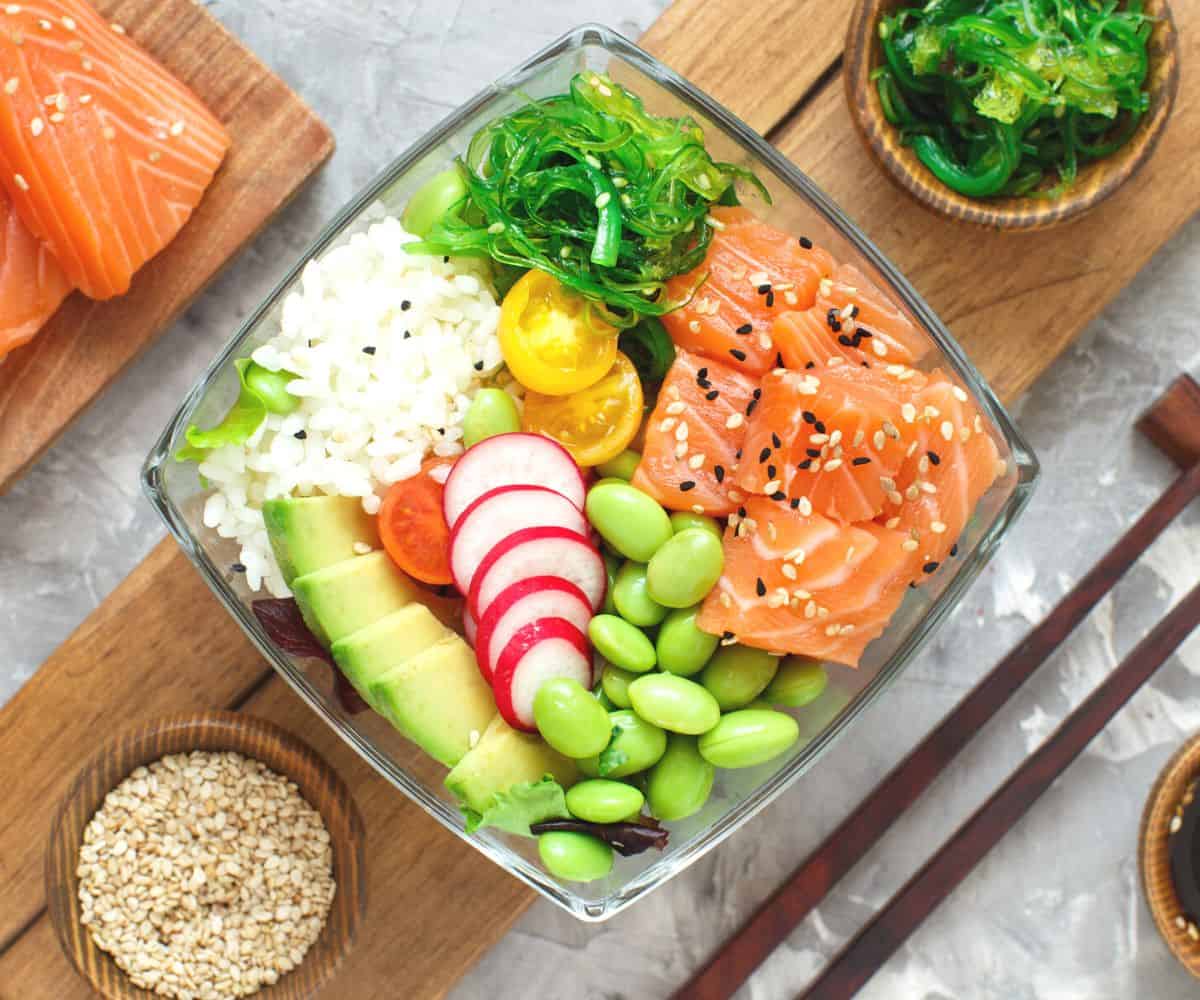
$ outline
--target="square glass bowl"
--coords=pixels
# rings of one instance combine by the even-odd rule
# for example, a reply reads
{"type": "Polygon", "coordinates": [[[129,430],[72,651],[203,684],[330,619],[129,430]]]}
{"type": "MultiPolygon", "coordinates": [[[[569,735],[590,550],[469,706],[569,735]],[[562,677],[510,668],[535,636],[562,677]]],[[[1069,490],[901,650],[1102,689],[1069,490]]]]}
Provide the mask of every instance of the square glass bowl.
{"type": "Polygon", "coordinates": [[[287,683],[377,771],[440,822],[522,881],[582,920],[605,920],[688,866],[754,816],[807,770],[904,668],[957,603],[1028,500],[1037,474],[1037,462],[1010,418],[936,316],[889,261],[809,179],[741,121],[629,41],[603,26],[585,25],[571,31],[468,102],[394,162],[331,222],[268,298],[242,326],[187,395],[150,453],[143,469],[143,488],[170,530],[218,598],[287,683]],[[795,712],[803,736],[785,755],[751,769],[718,772],[711,798],[697,815],[672,825],[667,850],[618,859],[609,878],[586,884],[562,883],[541,870],[534,841],[486,829],[468,836],[457,802],[442,784],[446,771],[373,713],[346,714],[335,697],[329,668],[319,661],[291,658],[272,644],[251,612],[252,595],[232,568],[238,548],[203,525],[200,514],[207,492],[194,466],[174,460],[189,423],[210,426],[219,421],[238,393],[234,364],[277,332],[282,300],[298,281],[304,263],[344,241],[384,210],[397,216],[410,195],[466,148],[471,135],[486,122],[528,100],[566,91],[571,76],[585,68],[606,72],[641,96],[652,113],[693,116],[702,126],[715,159],[736,162],[756,171],[772,191],[774,204],[754,209],[785,231],[807,235],[841,261],[853,263],[896,299],[935,344],[929,363],[953,371],[983,413],[1007,463],[1007,474],[984,496],[959,543],[958,558],[910,593],[884,635],[870,646],[859,669],[831,666],[829,687],[817,701],[795,712]]]}

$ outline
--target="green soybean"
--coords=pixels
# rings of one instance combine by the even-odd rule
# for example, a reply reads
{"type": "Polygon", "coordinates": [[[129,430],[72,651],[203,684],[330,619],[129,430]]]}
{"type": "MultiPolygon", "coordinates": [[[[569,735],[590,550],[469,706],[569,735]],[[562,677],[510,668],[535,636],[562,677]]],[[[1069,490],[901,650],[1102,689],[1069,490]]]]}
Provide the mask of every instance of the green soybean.
{"type": "Polygon", "coordinates": [[[723,569],[723,554],[721,539],[705,529],[688,528],[673,536],[658,549],[651,558],[647,568],[647,591],[651,598],[659,604],[673,608],[685,608],[700,602],[717,582],[723,569]]]}
{"type": "Polygon", "coordinates": [[[607,779],[588,779],[573,785],[566,793],[566,805],[572,816],[589,822],[608,823],[623,821],[627,816],[639,814],[645,799],[642,792],[632,785],[607,779]]]}
{"type": "Polygon", "coordinates": [[[478,391],[471,403],[463,420],[463,433],[465,446],[469,447],[487,438],[501,434],[515,432],[521,430],[521,419],[514,400],[507,392],[496,388],[483,388],[478,391]]]}
{"type": "Polygon", "coordinates": [[[781,659],[762,650],[746,646],[733,645],[720,648],[708,663],[698,681],[713,695],[723,712],[745,707],[764,691],[775,676],[781,659]]]}
{"type": "Polygon", "coordinates": [[[541,735],[551,747],[568,757],[581,758],[598,754],[608,743],[611,736],[610,716],[590,692],[572,678],[558,677],[546,681],[538,688],[533,701],[534,720],[541,735]]]}
{"type": "MultiPolygon", "coordinates": [[[[632,710],[625,709],[609,713],[610,724],[613,731],[611,742],[605,752],[621,761],[603,777],[620,778],[646,770],[658,761],[666,750],[667,738],[664,730],[642,718],[632,710]]],[[[587,777],[600,777],[598,757],[592,756],[578,761],[579,768],[587,777]]]]}
{"type": "Polygon", "coordinates": [[[720,718],[720,707],[711,694],[700,685],[688,679],[671,674],[654,673],[637,678],[629,686],[629,695],[634,709],[640,717],[668,731],[693,735],[706,732],[716,726],[720,718]]]}
{"type": "Polygon", "coordinates": [[[787,750],[799,738],[799,729],[795,720],[782,712],[746,709],[725,714],[714,728],[699,738],[698,751],[708,761],[718,767],[730,769],[750,767],[772,759],[787,750]]]}
{"type": "Polygon", "coordinates": [[[674,512],[669,516],[673,531],[677,534],[685,530],[696,528],[712,532],[718,538],[722,537],[722,528],[714,518],[692,512],[674,512]]]}
{"type": "Polygon", "coordinates": [[[647,781],[647,796],[652,814],[660,820],[671,821],[683,819],[696,813],[708,799],[714,780],[715,768],[699,754],[696,737],[680,734],[670,734],[665,754],[649,773],[647,781]]]}
{"type": "Polygon", "coordinates": [[[589,834],[567,831],[555,831],[542,834],[538,841],[539,855],[547,871],[558,878],[570,881],[587,882],[606,877],[611,871],[613,863],[613,850],[607,843],[589,834]]]}
{"type": "Polygon", "coordinates": [[[255,393],[269,412],[282,415],[290,413],[298,407],[300,399],[288,392],[287,385],[299,376],[285,370],[272,371],[252,362],[247,366],[243,377],[247,387],[255,393]]]}
{"type": "Polygon", "coordinates": [[[668,609],[650,598],[647,583],[647,568],[645,564],[627,560],[621,567],[617,574],[613,590],[613,600],[616,611],[629,623],[642,627],[658,625],[668,615],[668,609]]]}
{"type": "Polygon", "coordinates": [[[585,503],[585,512],[590,523],[609,544],[627,558],[645,563],[673,535],[669,517],[660,505],[647,494],[623,482],[605,482],[590,488],[585,503]]]}
{"type": "Polygon", "coordinates": [[[608,461],[595,466],[597,473],[603,477],[628,481],[632,479],[634,472],[641,460],[640,453],[627,449],[608,461]]]}
{"type": "Polygon", "coordinates": [[[463,204],[468,196],[466,184],[458,167],[452,167],[434,176],[412,195],[401,216],[402,225],[409,232],[424,239],[435,224],[463,204]]]}
{"type": "Polygon", "coordinates": [[[625,670],[641,673],[651,670],[657,661],[654,645],[640,629],[615,615],[603,614],[591,618],[588,628],[588,634],[594,646],[606,660],[625,670]]]}
{"type": "Polygon", "coordinates": [[[628,694],[628,686],[638,675],[611,664],[605,666],[601,678],[602,692],[616,708],[630,708],[632,704],[628,694]]]}
{"type": "Polygon", "coordinates": [[[697,605],[689,608],[671,610],[662,622],[656,637],[656,652],[659,666],[663,671],[682,676],[690,676],[701,670],[718,647],[719,637],[704,632],[695,624],[701,606],[697,605]]]}
{"type": "Polygon", "coordinates": [[[782,662],[774,678],[763,692],[764,698],[772,704],[795,708],[806,705],[815,700],[825,691],[828,683],[828,676],[823,663],[806,657],[790,656],[782,662]]]}
{"type": "Polygon", "coordinates": [[[602,611],[607,614],[616,614],[617,610],[614,601],[614,595],[616,576],[621,566],[622,562],[619,556],[602,550],[602,557],[605,563],[606,575],[606,588],[602,611]]]}

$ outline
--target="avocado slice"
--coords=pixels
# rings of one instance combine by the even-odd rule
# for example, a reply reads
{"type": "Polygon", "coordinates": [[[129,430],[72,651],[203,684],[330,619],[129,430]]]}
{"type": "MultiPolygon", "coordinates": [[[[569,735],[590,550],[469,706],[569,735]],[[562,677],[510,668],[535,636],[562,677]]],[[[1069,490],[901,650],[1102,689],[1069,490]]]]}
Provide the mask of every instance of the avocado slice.
{"type": "Polygon", "coordinates": [[[446,777],[445,785],[469,808],[483,814],[490,805],[494,794],[507,791],[514,784],[539,781],[545,774],[551,774],[565,789],[579,779],[579,773],[575,762],[552,749],[536,734],[521,732],[510,727],[498,714],[483,732],[477,744],[467,752],[446,777]]]}
{"type": "Polygon", "coordinates": [[[262,510],[271,546],[286,583],[290,587],[294,579],[350,558],[356,554],[355,543],[363,543],[373,549],[379,548],[380,544],[375,517],[364,513],[360,498],[322,495],[309,497],[286,497],[264,501],[262,510]]]}
{"type": "Polygon", "coordinates": [[[403,734],[440,762],[449,766],[457,764],[468,751],[473,733],[483,732],[496,712],[492,690],[480,674],[473,651],[461,637],[453,634],[388,671],[370,685],[370,702],[403,734]]]}
{"type": "Polygon", "coordinates": [[[331,648],[334,659],[343,673],[369,704],[378,711],[370,693],[370,685],[388,672],[452,634],[422,603],[414,602],[334,642],[331,648]]]}
{"type": "Polygon", "coordinates": [[[416,586],[395,565],[384,550],[356,556],[296,578],[290,586],[306,623],[320,641],[327,645],[352,634],[415,600],[418,594],[416,586]]]}

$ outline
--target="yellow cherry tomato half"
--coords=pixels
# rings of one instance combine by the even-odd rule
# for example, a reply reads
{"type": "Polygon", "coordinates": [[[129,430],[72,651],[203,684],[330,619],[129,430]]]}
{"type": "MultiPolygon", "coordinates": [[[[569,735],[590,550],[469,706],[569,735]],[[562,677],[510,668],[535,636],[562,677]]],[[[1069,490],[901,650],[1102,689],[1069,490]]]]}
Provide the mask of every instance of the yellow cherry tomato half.
{"type": "Polygon", "coordinates": [[[590,467],[608,461],[626,449],[637,433],[642,423],[644,402],[641,384],[634,365],[623,353],[618,352],[611,368],[599,381],[587,388],[566,396],[551,396],[527,391],[524,404],[523,429],[549,436],[564,446],[581,466],[590,467]]]}
{"type": "Polygon", "coordinates": [[[617,351],[618,331],[601,318],[585,299],[544,272],[530,269],[511,289],[503,300],[499,325],[500,348],[505,362],[513,376],[528,389],[545,395],[564,396],[586,388],[601,380],[612,367],[617,351]]]}

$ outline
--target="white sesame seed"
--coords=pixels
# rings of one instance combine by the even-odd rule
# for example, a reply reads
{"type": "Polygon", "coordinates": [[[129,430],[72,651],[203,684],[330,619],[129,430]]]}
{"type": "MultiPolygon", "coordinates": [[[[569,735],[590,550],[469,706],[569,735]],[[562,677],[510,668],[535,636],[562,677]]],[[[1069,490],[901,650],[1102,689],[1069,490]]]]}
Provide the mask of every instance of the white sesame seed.
{"type": "Polygon", "coordinates": [[[970,439],[972,432],[969,426],[964,425],[960,429],[959,434],[959,438],[962,443],[966,443],[970,439]]]}
{"type": "Polygon", "coordinates": [[[87,105],[91,103],[92,99],[92,95],[87,93],[80,95],[79,100],[80,105],[87,105]]]}
{"type": "Polygon", "coordinates": [[[768,496],[778,492],[781,486],[781,480],[776,479],[766,482],[763,488],[763,492],[768,496]]]}
{"type": "Polygon", "coordinates": [[[689,432],[689,428],[687,422],[681,422],[676,428],[674,434],[676,440],[682,442],[687,440],[689,432]]]}
{"type": "Polygon", "coordinates": [[[1173,834],[1179,831],[1182,826],[1182,817],[1179,815],[1174,815],[1170,821],[1169,828],[1169,833],[1173,834]]]}
{"type": "Polygon", "coordinates": [[[818,445],[827,443],[830,439],[828,434],[824,433],[814,433],[809,435],[809,442],[813,444],[818,444],[818,445]]]}
{"type": "Polygon", "coordinates": [[[916,500],[919,495],[919,487],[917,483],[913,483],[908,486],[905,491],[905,497],[909,500],[916,500]]]}
{"type": "Polygon", "coordinates": [[[773,346],[773,342],[769,335],[764,332],[759,334],[758,339],[759,347],[764,350],[770,350],[773,346]]]}
{"type": "Polygon", "coordinates": [[[908,423],[912,423],[916,420],[917,412],[915,406],[911,403],[904,403],[901,409],[901,414],[904,420],[908,423]]]}
{"type": "Polygon", "coordinates": [[[956,399],[962,402],[968,402],[968,395],[960,386],[952,386],[952,393],[956,399]]]}
{"type": "Polygon", "coordinates": [[[686,405],[681,401],[676,401],[671,403],[666,407],[665,411],[668,415],[675,416],[684,412],[686,405]]]}
{"type": "Polygon", "coordinates": [[[611,200],[611,194],[608,192],[602,192],[595,200],[595,205],[597,209],[603,209],[608,205],[611,200]]]}
{"type": "Polygon", "coordinates": [[[674,450],[674,454],[676,458],[682,458],[686,456],[688,451],[688,446],[685,440],[677,443],[674,450]]]}
{"type": "Polygon", "coordinates": [[[930,530],[936,534],[943,534],[946,530],[946,526],[943,522],[937,521],[933,521],[930,525],[930,530]]]}
{"type": "Polygon", "coordinates": [[[118,34],[123,35],[126,33],[125,28],[118,23],[113,22],[110,26],[112,31],[118,34]]]}
{"type": "Polygon", "coordinates": [[[899,430],[889,421],[884,421],[881,426],[882,430],[886,436],[894,440],[899,440],[901,436],[899,430]]]}
{"type": "Polygon", "coordinates": [[[5,13],[9,15],[15,15],[21,13],[21,6],[16,4],[10,4],[5,7],[5,13]]]}
{"type": "Polygon", "coordinates": [[[153,164],[158,163],[161,159],[161,153],[156,150],[152,150],[148,155],[148,161],[153,164]]]}
{"type": "Polygon", "coordinates": [[[704,465],[705,456],[703,453],[696,453],[689,458],[688,465],[692,470],[698,470],[704,465]]]}
{"type": "Polygon", "coordinates": [[[954,434],[953,424],[947,420],[941,423],[940,428],[941,436],[947,441],[952,441],[954,434]]]}
{"type": "Polygon", "coordinates": [[[810,516],[813,512],[812,502],[806,497],[799,498],[798,511],[804,516],[810,516]]]}
{"type": "Polygon", "coordinates": [[[62,26],[69,31],[74,31],[76,28],[76,23],[74,19],[69,16],[64,15],[61,19],[62,26]]]}
{"type": "Polygon", "coordinates": [[[721,606],[728,608],[732,606],[732,599],[728,593],[722,590],[717,600],[723,605],[721,606]]]}
{"type": "Polygon", "coordinates": [[[43,132],[45,127],[43,120],[39,117],[35,117],[30,124],[30,131],[33,136],[36,137],[40,136],[43,132]]]}
{"type": "Polygon", "coordinates": [[[802,547],[798,547],[785,554],[784,559],[788,561],[796,563],[798,565],[803,563],[807,552],[802,547]]]}
{"type": "Polygon", "coordinates": [[[38,24],[39,28],[44,31],[48,31],[52,29],[52,25],[50,21],[45,19],[39,19],[38,24]]]}
{"type": "Polygon", "coordinates": [[[724,426],[728,429],[735,429],[741,426],[744,422],[744,416],[740,413],[733,413],[726,421],[724,426]]]}
{"type": "Polygon", "coordinates": [[[839,458],[834,458],[824,463],[824,470],[828,472],[834,471],[843,465],[843,459],[839,458]]]}
{"type": "Polygon", "coordinates": [[[937,487],[931,481],[923,480],[918,483],[920,490],[928,494],[935,494],[937,491],[937,487]]]}
{"type": "Polygon", "coordinates": [[[885,357],[888,353],[887,345],[880,339],[877,337],[872,339],[872,351],[880,358],[885,357]]]}
{"type": "Polygon", "coordinates": [[[703,505],[699,504],[693,504],[691,508],[692,512],[701,515],[705,514],[705,509],[703,505]]]}
{"type": "Polygon", "coordinates": [[[886,441],[886,437],[880,429],[873,434],[873,444],[876,451],[880,451],[885,447],[886,441]]]}
{"type": "Polygon", "coordinates": [[[369,554],[372,550],[371,546],[367,543],[362,541],[355,541],[352,546],[352,549],[355,554],[362,555],[369,554]]]}
{"type": "Polygon", "coordinates": [[[821,278],[819,284],[819,294],[822,296],[827,296],[832,292],[833,283],[831,279],[827,278],[821,278]]]}
{"type": "Polygon", "coordinates": [[[669,417],[659,423],[659,431],[663,433],[668,433],[674,428],[677,423],[677,418],[669,417]]]}
{"type": "Polygon", "coordinates": [[[887,519],[884,526],[889,529],[894,529],[900,524],[900,519],[898,516],[894,516],[887,519]]]}
{"type": "Polygon", "coordinates": [[[914,551],[918,548],[918,542],[912,539],[906,539],[901,543],[901,548],[905,551],[911,552],[914,551]]]}
{"type": "Polygon", "coordinates": [[[797,571],[794,565],[788,562],[784,562],[781,567],[781,572],[784,577],[790,580],[794,580],[797,579],[797,571]]]}
{"type": "Polygon", "coordinates": [[[809,599],[805,607],[804,612],[805,618],[810,619],[815,618],[817,611],[817,606],[815,600],[809,599]]]}
{"type": "Polygon", "coordinates": [[[14,174],[14,182],[19,189],[23,191],[27,191],[30,190],[30,186],[25,178],[20,173],[14,174]]]}
{"type": "Polygon", "coordinates": [[[19,87],[19,78],[13,77],[7,80],[4,85],[4,90],[6,94],[11,95],[16,93],[19,87]]]}
{"type": "Polygon", "coordinates": [[[698,321],[693,319],[689,321],[688,326],[689,330],[694,333],[699,333],[701,328],[698,321]]]}

